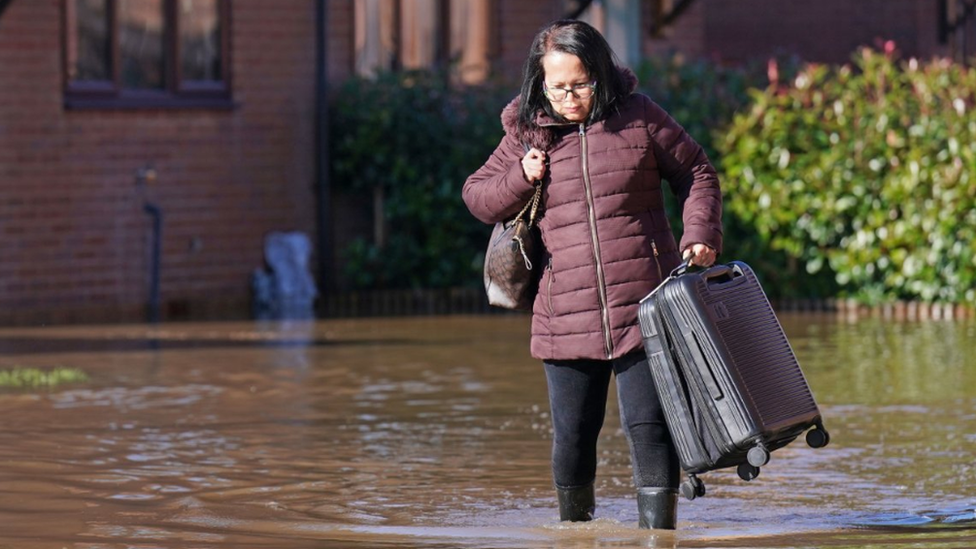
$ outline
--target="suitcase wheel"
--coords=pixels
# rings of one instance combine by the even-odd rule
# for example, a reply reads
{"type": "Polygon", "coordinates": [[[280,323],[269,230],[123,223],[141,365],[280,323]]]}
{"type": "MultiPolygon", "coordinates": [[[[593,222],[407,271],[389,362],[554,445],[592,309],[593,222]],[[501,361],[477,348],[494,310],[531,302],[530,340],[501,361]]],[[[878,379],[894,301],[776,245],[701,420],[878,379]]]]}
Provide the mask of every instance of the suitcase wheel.
{"type": "Polygon", "coordinates": [[[822,448],[829,444],[830,440],[829,434],[822,426],[818,426],[813,429],[809,430],[806,435],[806,441],[809,446],[813,448],[822,448]]]}
{"type": "Polygon", "coordinates": [[[770,454],[766,448],[760,444],[750,449],[747,454],[747,460],[749,464],[757,468],[765,465],[769,462],[770,454]]]}
{"type": "Polygon", "coordinates": [[[737,468],[738,476],[742,479],[746,481],[750,481],[758,477],[760,473],[760,468],[752,465],[748,463],[741,463],[737,468]]]}
{"type": "Polygon", "coordinates": [[[704,496],[706,492],[704,484],[698,477],[693,475],[689,476],[688,480],[682,483],[680,488],[683,496],[689,500],[694,500],[695,498],[704,496]]]}

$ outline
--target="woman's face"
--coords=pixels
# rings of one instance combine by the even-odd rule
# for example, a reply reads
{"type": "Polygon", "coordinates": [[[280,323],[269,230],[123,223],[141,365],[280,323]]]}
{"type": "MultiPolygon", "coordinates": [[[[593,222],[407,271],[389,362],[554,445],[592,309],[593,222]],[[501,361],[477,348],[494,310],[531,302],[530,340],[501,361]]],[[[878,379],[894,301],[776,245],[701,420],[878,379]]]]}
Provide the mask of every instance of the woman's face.
{"type": "Polygon", "coordinates": [[[576,55],[555,51],[551,51],[542,57],[542,63],[545,85],[549,92],[547,96],[555,111],[569,121],[581,122],[586,120],[591,110],[594,99],[592,88],[586,87],[591,81],[580,59],[576,55]],[[564,93],[559,91],[552,92],[556,87],[564,90],[575,89],[577,94],[590,95],[585,99],[580,99],[575,93],[568,93],[562,101],[553,100],[550,96],[555,93],[560,95],[564,93]]]}

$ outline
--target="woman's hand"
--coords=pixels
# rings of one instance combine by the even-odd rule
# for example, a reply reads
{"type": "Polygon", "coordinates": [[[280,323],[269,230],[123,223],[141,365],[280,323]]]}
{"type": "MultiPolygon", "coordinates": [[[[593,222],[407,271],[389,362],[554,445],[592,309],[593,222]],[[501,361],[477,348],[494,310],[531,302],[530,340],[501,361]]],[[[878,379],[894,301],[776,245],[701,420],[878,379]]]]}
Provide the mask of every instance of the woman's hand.
{"type": "Polygon", "coordinates": [[[713,248],[701,243],[696,243],[685,249],[682,255],[683,259],[690,259],[690,264],[705,267],[710,267],[715,262],[717,254],[713,248]]]}
{"type": "Polygon", "coordinates": [[[541,180],[544,176],[546,171],[546,157],[545,153],[535,148],[531,148],[525,155],[521,161],[524,176],[527,181],[531,183],[541,180]]]}

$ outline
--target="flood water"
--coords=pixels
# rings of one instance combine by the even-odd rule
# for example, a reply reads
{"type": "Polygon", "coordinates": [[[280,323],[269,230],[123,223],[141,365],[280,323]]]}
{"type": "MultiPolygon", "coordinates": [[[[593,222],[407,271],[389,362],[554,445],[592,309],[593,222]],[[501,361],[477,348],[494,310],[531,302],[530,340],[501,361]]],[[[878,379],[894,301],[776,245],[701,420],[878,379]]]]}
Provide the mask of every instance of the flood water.
{"type": "Polygon", "coordinates": [[[828,447],[814,450],[799,441],[776,452],[757,480],[745,483],[731,470],[704,474],[709,494],[694,501],[680,500],[677,532],[638,531],[627,446],[612,401],[603,435],[597,485],[598,521],[572,525],[559,524],[549,469],[551,435],[543,371],[528,355],[528,318],[516,315],[321,321],[313,323],[213,323],[0,330],[0,369],[74,367],[89,373],[90,381],[43,390],[0,389],[0,549],[205,548],[419,548],[844,547],[976,548],[976,321],[885,322],[873,319],[851,321],[830,315],[786,314],[780,316],[822,409],[832,440],[828,447]]]}

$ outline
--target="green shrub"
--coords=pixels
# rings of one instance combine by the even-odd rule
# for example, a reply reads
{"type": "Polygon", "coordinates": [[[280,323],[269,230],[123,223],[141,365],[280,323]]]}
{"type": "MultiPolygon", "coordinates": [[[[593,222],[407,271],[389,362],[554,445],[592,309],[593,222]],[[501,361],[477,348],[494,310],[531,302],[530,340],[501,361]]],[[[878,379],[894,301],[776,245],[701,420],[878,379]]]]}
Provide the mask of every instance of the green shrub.
{"type": "Polygon", "coordinates": [[[946,61],[906,62],[864,48],[854,58],[854,64],[837,67],[807,65],[788,86],[752,92],[752,108],[735,116],[719,146],[726,192],[726,207],[755,230],[770,247],[796,258],[809,274],[831,272],[843,293],[868,303],[901,299],[976,303],[976,187],[971,180],[976,168],[976,71],[946,61]]]}
{"type": "Polygon", "coordinates": [[[417,72],[379,74],[376,78],[353,78],[343,84],[331,104],[331,176],[334,187],[343,192],[383,194],[383,218],[389,239],[381,246],[369,239],[359,238],[340,251],[344,259],[346,275],[351,285],[358,288],[438,288],[480,284],[483,251],[491,228],[474,221],[461,200],[460,188],[465,179],[485,162],[502,136],[499,114],[512,93],[497,85],[462,87],[452,84],[445,73],[417,72]]]}
{"type": "MultiPolygon", "coordinates": [[[[751,99],[750,90],[765,88],[769,82],[768,63],[753,64],[742,67],[724,67],[701,59],[688,61],[679,56],[648,58],[637,70],[640,89],[664,108],[703,148],[720,173],[727,202],[729,193],[728,175],[722,173],[723,156],[718,150],[719,143],[736,113],[748,109],[751,99]]],[[[723,218],[725,249],[720,261],[738,260],[747,262],[763,280],[766,291],[773,298],[796,297],[814,297],[831,295],[835,288],[831,277],[821,273],[813,276],[800,268],[795,258],[785,250],[771,248],[767,240],[748,221],[726,206],[723,218]]],[[[799,69],[799,64],[794,58],[775,59],[776,68],[782,78],[791,78],[799,69]]],[[[682,225],[680,215],[675,206],[675,201],[666,196],[668,214],[675,232],[680,233],[682,225]]]]}

